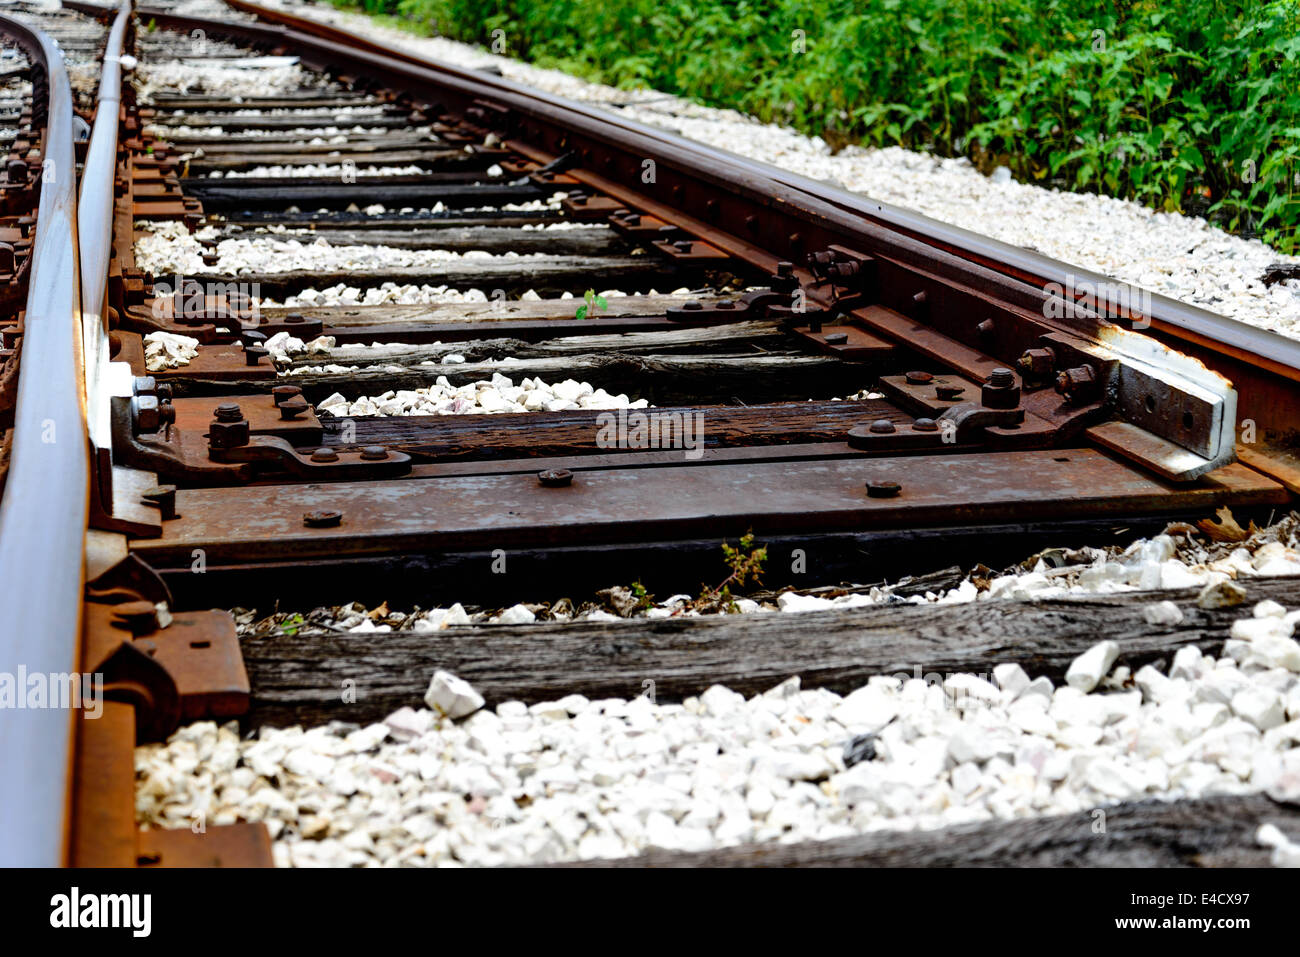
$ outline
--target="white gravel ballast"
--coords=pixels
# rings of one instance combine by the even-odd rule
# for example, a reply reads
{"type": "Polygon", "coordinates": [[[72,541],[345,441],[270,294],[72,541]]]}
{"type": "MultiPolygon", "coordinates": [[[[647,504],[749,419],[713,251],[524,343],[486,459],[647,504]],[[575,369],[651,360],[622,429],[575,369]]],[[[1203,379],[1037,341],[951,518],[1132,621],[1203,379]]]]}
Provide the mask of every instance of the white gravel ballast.
{"type": "MultiPolygon", "coordinates": [[[[402,708],[377,725],[266,729],[241,741],[234,726],[201,722],[178,731],[166,744],[137,748],[138,817],[154,827],[265,820],[274,837],[278,863],[290,865],[491,865],[628,856],[653,848],[692,851],[745,842],[822,840],[882,829],[936,828],[959,823],[1078,811],[1129,800],[1265,792],[1281,800],[1300,800],[1300,647],[1290,635],[1300,614],[1264,601],[1236,625],[1219,658],[1181,647],[1166,672],[1147,665],[1134,674],[1121,665],[1089,692],[1076,679],[1059,687],[1010,663],[985,675],[880,675],[847,696],[801,686],[797,677],[749,699],[718,685],[679,704],[658,704],[645,697],[591,701],[578,694],[529,706],[513,700],[481,708],[477,692],[445,672],[432,677],[424,709],[402,708]]],[[[1113,657],[1105,645],[1082,656],[1072,675],[1113,657]]]]}

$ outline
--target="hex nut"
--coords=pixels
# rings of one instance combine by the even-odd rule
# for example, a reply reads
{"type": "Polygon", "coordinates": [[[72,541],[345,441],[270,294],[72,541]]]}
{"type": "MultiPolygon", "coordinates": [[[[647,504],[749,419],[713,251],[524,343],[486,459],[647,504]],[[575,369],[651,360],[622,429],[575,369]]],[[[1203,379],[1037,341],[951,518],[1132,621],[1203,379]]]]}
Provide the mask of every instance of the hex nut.
{"type": "Polygon", "coordinates": [[[208,432],[209,448],[213,450],[231,449],[248,445],[250,436],[250,429],[248,421],[243,418],[236,422],[227,422],[216,420],[210,423],[208,432]]]}

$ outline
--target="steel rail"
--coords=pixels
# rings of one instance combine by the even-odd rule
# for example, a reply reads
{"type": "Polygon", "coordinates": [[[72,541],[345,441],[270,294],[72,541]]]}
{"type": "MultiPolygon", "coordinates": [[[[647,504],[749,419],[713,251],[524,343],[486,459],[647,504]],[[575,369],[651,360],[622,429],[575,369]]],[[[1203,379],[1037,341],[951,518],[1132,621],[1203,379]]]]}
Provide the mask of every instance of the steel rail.
{"type": "Polygon", "coordinates": [[[0,604],[6,623],[0,642],[0,676],[9,678],[18,699],[0,712],[0,863],[6,866],[57,866],[66,862],[74,710],[27,698],[29,680],[48,682],[76,674],[83,604],[84,544],[88,512],[89,464],[81,362],[79,276],[75,195],[76,177],[72,94],[62,55],[49,35],[12,17],[0,15],[0,30],[26,49],[35,70],[43,71],[48,90],[40,194],[22,339],[10,465],[0,512],[0,604]]]}
{"type": "Polygon", "coordinates": [[[1201,345],[1300,382],[1300,342],[1155,293],[1142,293],[1133,285],[892,205],[719,148],[692,141],[605,110],[595,108],[482,72],[460,68],[383,44],[315,20],[244,0],[225,0],[232,8],[313,36],[480,84],[516,96],[523,96],[599,120],[608,126],[651,138],[729,169],[773,180],[864,219],[1036,287],[1078,288],[1086,284],[1102,294],[1078,298],[1080,302],[1112,317],[1133,314],[1134,304],[1149,300],[1152,329],[1177,339],[1201,345]],[[1106,293],[1120,286],[1116,298],[1106,293]]]}
{"type": "Polygon", "coordinates": [[[108,393],[110,349],[106,300],[111,252],[114,209],[114,182],[118,141],[121,94],[121,58],[131,16],[132,0],[122,0],[108,37],[97,96],[97,108],[84,162],[78,205],[78,239],[82,282],[81,297],[84,360],[85,364],[88,432],[98,463],[100,501],[112,502],[111,478],[111,405],[108,393]]]}

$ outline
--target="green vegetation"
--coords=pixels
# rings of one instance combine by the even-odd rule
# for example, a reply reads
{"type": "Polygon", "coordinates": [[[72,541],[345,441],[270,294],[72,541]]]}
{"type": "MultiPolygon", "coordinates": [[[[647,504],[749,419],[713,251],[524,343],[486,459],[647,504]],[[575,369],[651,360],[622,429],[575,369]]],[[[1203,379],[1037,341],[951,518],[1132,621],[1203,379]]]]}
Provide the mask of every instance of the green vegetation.
{"type": "Polygon", "coordinates": [[[604,310],[608,308],[607,301],[604,296],[596,294],[593,289],[588,289],[584,296],[584,302],[576,308],[575,319],[583,320],[594,316],[597,310],[604,310]]]}
{"type": "Polygon", "coordinates": [[[360,0],[366,12],[391,15],[410,29],[486,45],[503,38],[507,54],[605,83],[656,88],[823,135],[830,144],[904,145],[947,155],[967,155],[986,171],[1001,163],[1022,180],[1133,198],[1158,209],[1196,212],[1294,253],[1300,246],[1300,0],[1249,3],[1214,0],[615,0],[360,0]]]}
{"type": "Polygon", "coordinates": [[[725,561],[731,573],[717,586],[710,588],[705,585],[697,602],[701,604],[716,604],[726,608],[730,612],[738,611],[731,589],[731,585],[744,586],[751,578],[755,584],[762,584],[763,564],[767,559],[767,547],[754,548],[755,536],[751,529],[739,539],[739,547],[732,547],[724,541],[721,545],[725,561]]]}

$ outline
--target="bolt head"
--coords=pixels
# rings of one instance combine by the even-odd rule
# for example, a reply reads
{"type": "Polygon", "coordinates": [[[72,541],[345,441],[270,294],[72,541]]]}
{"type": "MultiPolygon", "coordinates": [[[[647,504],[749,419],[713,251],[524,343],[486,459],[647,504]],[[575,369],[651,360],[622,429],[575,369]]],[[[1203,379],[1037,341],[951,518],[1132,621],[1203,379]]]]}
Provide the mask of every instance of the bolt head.
{"type": "Polygon", "coordinates": [[[337,511],[325,510],[307,512],[303,514],[303,522],[306,527],[313,528],[325,528],[341,525],[342,513],[337,511]]]}
{"type": "Polygon", "coordinates": [[[910,384],[917,385],[923,385],[932,382],[934,378],[933,374],[923,371],[908,371],[905,376],[905,381],[910,384]]]}
{"type": "Polygon", "coordinates": [[[536,474],[539,482],[543,487],[557,488],[572,485],[573,473],[569,470],[563,469],[542,470],[536,474]]]}
{"type": "Polygon", "coordinates": [[[896,427],[894,423],[887,419],[879,419],[872,422],[870,426],[870,432],[877,434],[891,434],[896,432],[896,427]]]}
{"type": "Polygon", "coordinates": [[[317,448],[311,455],[309,459],[313,462],[322,463],[328,463],[337,462],[339,458],[338,452],[332,448],[326,447],[317,448]]]}
{"type": "Polygon", "coordinates": [[[901,486],[898,482],[877,480],[869,480],[866,484],[867,493],[870,498],[888,498],[897,496],[901,491],[901,486]]]}

